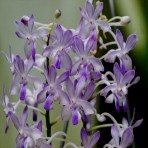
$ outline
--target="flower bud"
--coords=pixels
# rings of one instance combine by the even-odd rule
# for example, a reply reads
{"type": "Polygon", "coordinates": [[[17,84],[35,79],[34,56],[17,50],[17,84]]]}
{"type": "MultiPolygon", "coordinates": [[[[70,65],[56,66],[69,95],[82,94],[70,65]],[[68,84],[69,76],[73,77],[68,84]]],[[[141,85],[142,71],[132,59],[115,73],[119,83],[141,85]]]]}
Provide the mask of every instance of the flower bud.
{"type": "Polygon", "coordinates": [[[28,26],[28,22],[29,18],[28,16],[22,16],[21,21],[25,26],[28,26]]]}
{"type": "Polygon", "coordinates": [[[57,9],[55,12],[55,18],[58,19],[61,15],[62,14],[61,10],[57,9]]]}
{"type": "Polygon", "coordinates": [[[128,16],[123,16],[122,18],[121,16],[121,21],[120,21],[122,25],[128,25],[131,21],[130,17],[128,16]]]}

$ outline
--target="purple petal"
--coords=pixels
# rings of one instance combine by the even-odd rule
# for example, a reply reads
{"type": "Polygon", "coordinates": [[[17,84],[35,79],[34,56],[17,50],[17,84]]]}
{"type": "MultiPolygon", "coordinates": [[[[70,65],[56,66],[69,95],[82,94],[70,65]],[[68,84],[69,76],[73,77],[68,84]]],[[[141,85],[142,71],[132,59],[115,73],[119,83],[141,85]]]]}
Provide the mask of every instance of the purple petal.
{"type": "Polygon", "coordinates": [[[7,133],[9,126],[9,122],[10,118],[9,115],[6,119],[6,124],[5,133],[7,133]]]}
{"type": "Polygon", "coordinates": [[[95,71],[100,72],[100,71],[104,71],[104,67],[101,61],[97,58],[92,56],[93,57],[89,57],[88,61],[89,60],[92,64],[94,67],[95,71]]]}
{"type": "Polygon", "coordinates": [[[84,8],[80,8],[80,10],[81,16],[88,20],[89,20],[88,14],[87,13],[84,8]]]}
{"type": "Polygon", "coordinates": [[[86,4],[86,11],[89,17],[92,18],[94,13],[94,7],[91,3],[87,1],[86,4]]]}
{"type": "Polygon", "coordinates": [[[116,80],[117,84],[121,84],[120,83],[122,77],[122,74],[119,66],[117,62],[116,64],[115,62],[114,67],[113,69],[116,80]]]}
{"type": "Polygon", "coordinates": [[[116,31],[116,38],[119,45],[121,49],[122,51],[123,49],[124,40],[122,34],[118,28],[116,31]]]}
{"type": "Polygon", "coordinates": [[[56,79],[57,74],[56,69],[53,65],[51,67],[50,65],[49,74],[49,78],[50,82],[47,83],[51,84],[49,83],[54,83],[56,79]]]}
{"type": "Polygon", "coordinates": [[[69,96],[71,99],[74,95],[74,86],[71,80],[68,78],[66,81],[66,88],[69,96]]]}
{"type": "Polygon", "coordinates": [[[31,56],[27,62],[27,64],[25,68],[25,74],[27,75],[33,67],[34,65],[34,60],[31,56]]]}
{"type": "Polygon", "coordinates": [[[38,105],[39,103],[43,103],[46,99],[46,94],[48,90],[48,87],[44,88],[37,96],[37,101],[38,105]]]}
{"type": "Polygon", "coordinates": [[[21,88],[20,96],[20,100],[25,100],[26,96],[26,84],[23,84],[21,88]]]}
{"type": "Polygon", "coordinates": [[[86,79],[83,75],[79,80],[76,86],[76,95],[79,96],[83,89],[86,83],[86,79]]]}
{"type": "Polygon", "coordinates": [[[83,98],[85,100],[91,99],[90,98],[92,95],[93,94],[95,85],[93,81],[91,81],[86,87],[83,98]]]}
{"type": "Polygon", "coordinates": [[[91,80],[97,80],[101,78],[101,73],[99,72],[91,72],[90,77],[91,75],[91,80]]]}
{"type": "Polygon", "coordinates": [[[136,121],[132,126],[133,128],[137,127],[141,125],[143,121],[143,119],[136,121]]]}
{"type": "Polygon", "coordinates": [[[103,2],[100,2],[95,11],[94,15],[94,19],[97,19],[101,12],[102,12],[103,8],[103,2]]]}
{"type": "Polygon", "coordinates": [[[87,133],[84,127],[83,129],[82,127],[81,132],[81,140],[84,147],[86,147],[88,142],[87,133]]]}
{"type": "Polygon", "coordinates": [[[26,42],[24,48],[24,52],[27,59],[29,59],[32,55],[32,49],[34,42],[30,40],[26,40],[26,42]]]}
{"type": "Polygon", "coordinates": [[[72,121],[73,125],[77,125],[79,121],[79,113],[77,108],[76,108],[72,110],[72,121]]]}
{"type": "Polygon", "coordinates": [[[115,126],[117,125],[113,125],[111,129],[111,134],[117,146],[119,146],[119,132],[117,127],[115,126]]]}
{"type": "Polygon", "coordinates": [[[35,110],[33,110],[33,121],[37,121],[37,116],[38,112],[35,110]]]}
{"type": "Polygon", "coordinates": [[[73,36],[72,31],[68,30],[64,33],[63,40],[63,42],[62,43],[65,48],[68,48],[72,43],[72,34],[73,36]]]}
{"type": "Polygon", "coordinates": [[[125,95],[122,96],[123,106],[124,112],[127,112],[128,110],[128,106],[127,101],[125,95]]]}
{"type": "Polygon", "coordinates": [[[110,50],[107,54],[105,58],[105,61],[110,63],[114,63],[115,62],[115,58],[119,56],[121,52],[122,51],[118,49],[116,50],[110,50]]]}
{"type": "MultiPolygon", "coordinates": [[[[49,85],[50,83],[49,74],[49,70],[47,68],[45,64],[44,66],[44,74],[46,79],[48,83],[49,85]]],[[[51,65],[51,67],[52,67],[52,66],[51,65]]]]}
{"type": "Polygon", "coordinates": [[[135,75],[135,70],[128,70],[130,71],[126,72],[121,83],[122,85],[123,86],[131,82],[132,78],[133,79],[135,75]]]}
{"type": "Polygon", "coordinates": [[[54,95],[49,95],[46,99],[44,106],[45,111],[46,110],[49,110],[53,107],[51,106],[54,95]]]}
{"type": "Polygon", "coordinates": [[[70,103],[70,101],[68,95],[63,91],[57,88],[58,94],[60,99],[59,100],[59,101],[62,106],[65,105],[69,105],[70,103]]]}
{"type": "Polygon", "coordinates": [[[125,51],[128,52],[135,47],[137,39],[137,38],[136,34],[131,34],[133,35],[130,35],[127,39],[125,47],[125,51]]]}
{"type": "Polygon", "coordinates": [[[96,34],[93,34],[89,39],[87,42],[86,46],[86,50],[85,53],[87,54],[91,51],[89,50],[94,50],[91,48],[95,46],[92,46],[95,44],[96,40],[96,34]]]}
{"type": "Polygon", "coordinates": [[[23,33],[19,32],[15,32],[15,34],[19,37],[17,38],[26,39],[26,37],[23,33]]]}
{"type": "Polygon", "coordinates": [[[116,87],[117,86],[112,84],[107,86],[101,90],[100,95],[106,97],[109,91],[113,91],[116,87]]]}
{"type": "Polygon", "coordinates": [[[108,23],[102,20],[98,20],[96,21],[98,26],[100,26],[100,27],[103,31],[105,33],[110,31],[111,29],[111,28],[108,23]]]}
{"type": "Polygon", "coordinates": [[[63,39],[63,32],[62,28],[60,24],[57,24],[55,31],[56,36],[59,44],[60,42],[61,44],[61,40],[63,39]]]}
{"type": "Polygon", "coordinates": [[[82,61],[83,60],[77,60],[73,65],[71,71],[71,75],[72,75],[76,74],[78,70],[80,65],[81,65],[82,61]]]}
{"type": "Polygon", "coordinates": [[[63,106],[61,113],[62,120],[64,121],[68,121],[70,119],[72,112],[70,108],[70,106],[66,105],[68,106],[63,106]]]}
{"type": "Polygon", "coordinates": [[[18,55],[17,54],[14,60],[14,65],[18,73],[23,74],[24,72],[24,62],[22,58],[18,55]]]}
{"type": "Polygon", "coordinates": [[[100,132],[98,130],[93,136],[90,141],[89,148],[94,148],[92,147],[96,144],[100,137],[100,132]]]}
{"type": "Polygon", "coordinates": [[[26,122],[28,117],[28,107],[26,105],[25,107],[22,114],[22,127],[24,128],[26,126],[26,122]]]}
{"type": "Polygon", "coordinates": [[[60,52],[62,59],[61,57],[61,61],[62,67],[66,69],[67,70],[71,70],[72,66],[72,62],[71,58],[68,53],[64,52],[66,51],[62,51],[60,52]]]}
{"type": "Polygon", "coordinates": [[[118,96],[114,94],[115,98],[115,105],[117,112],[120,112],[120,108],[118,96]]]}
{"type": "Polygon", "coordinates": [[[126,128],[128,129],[124,129],[126,130],[124,131],[122,136],[121,139],[121,147],[127,147],[131,145],[133,141],[133,137],[134,137],[132,128],[126,128]]]}
{"type": "Polygon", "coordinates": [[[77,52],[78,55],[81,56],[85,54],[84,47],[84,43],[83,42],[79,37],[75,37],[75,45],[77,52]]]}
{"type": "Polygon", "coordinates": [[[25,26],[22,22],[18,21],[15,22],[16,26],[22,34],[24,34],[25,37],[28,33],[28,32],[25,26]]]}
{"type": "Polygon", "coordinates": [[[18,131],[18,133],[21,129],[21,125],[18,119],[18,118],[14,113],[10,112],[9,111],[9,116],[11,119],[15,127],[18,131]]]}
{"type": "Polygon", "coordinates": [[[35,62],[35,60],[36,50],[35,43],[33,43],[32,52],[32,57],[35,62]]]}
{"type": "Polygon", "coordinates": [[[37,127],[42,133],[42,120],[40,120],[37,125],[37,127]]]}
{"type": "Polygon", "coordinates": [[[48,46],[44,49],[43,54],[44,57],[49,57],[52,53],[54,49],[54,46],[48,46]]]}
{"type": "Polygon", "coordinates": [[[55,59],[56,63],[55,61],[55,66],[57,69],[61,69],[61,58],[59,54],[56,56],[56,61],[55,59]]]}
{"type": "Polygon", "coordinates": [[[105,103],[113,103],[114,97],[114,96],[115,95],[111,94],[106,98],[105,103]]]}
{"type": "Polygon", "coordinates": [[[34,17],[35,16],[31,15],[28,21],[28,27],[30,34],[32,32],[34,24],[34,17]]]}
{"type": "Polygon", "coordinates": [[[57,79],[56,84],[59,84],[65,81],[66,81],[69,76],[69,71],[62,73],[57,79]]]}
{"type": "Polygon", "coordinates": [[[83,112],[87,115],[90,115],[95,113],[95,109],[94,108],[91,104],[90,102],[80,99],[77,99],[77,102],[81,105],[83,110],[85,111],[83,112]]]}

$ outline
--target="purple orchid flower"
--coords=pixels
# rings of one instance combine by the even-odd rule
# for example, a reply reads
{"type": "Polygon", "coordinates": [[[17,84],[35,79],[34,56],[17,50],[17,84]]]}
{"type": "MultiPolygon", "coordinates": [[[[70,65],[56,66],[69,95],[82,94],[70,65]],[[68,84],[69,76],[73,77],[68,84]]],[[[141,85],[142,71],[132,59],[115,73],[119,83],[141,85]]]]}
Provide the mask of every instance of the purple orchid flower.
{"type": "Polygon", "coordinates": [[[63,73],[58,77],[57,78],[57,74],[55,66],[52,65],[49,70],[48,72],[46,65],[45,67],[44,65],[44,71],[45,77],[47,81],[48,84],[44,84],[44,87],[42,91],[38,94],[37,98],[37,102],[40,103],[41,103],[45,101],[44,108],[46,110],[48,110],[52,108],[52,102],[54,98],[58,101],[63,105],[66,105],[67,103],[65,104],[65,102],[68,102],[64,100],[68,98],[67,97],[64,92],[63,92],[60,84],[65,81],[66,81],[66,80],[69,76],[69,71],[63,73]]]}
{"type": "Polygon", "coordinates": [[[35,55],[36,40],[39,39],[37,38],[44,39],[46,36],[47,38],[48,33],[42,28],[38,28],[34,30],[33,28],[34,26],[34,17],[32,14],[28,20],[21,19],[23,20],[19,21],[17,19],[16,24],[16,25],[19,30],[19,32],[16,32],[16,34],[19,38],[24,39],[26,39],[26,42],[24,47],[24,51],[27,59],[29,59],[31,55],[34,59],[35,55]]]}
{"type": "Polygon", "coordinates": [[[129,86],[135,83],[134,80],[131,84],[131,82],[133,79],[135,75],[135,70],[130,70],[128,71],[123,75],[119,66],[116,62],[114,65],[114,70],[113,68],[114,74],[114,82],[111,83],[111,85],[109,81],[107,82],[109,82],[107,86],[103,89],[101,90],[100,95],[104,96],[105,98],[109,92],[110,90],[111,92],[111,94],[106,98],[106,102],[108,103],[112,103],[114,99],[115,103],[116,109],[119,113],[120,108],[118,107],[123,105],[124,109],[124,111],[127,111],[127,105],[126,96],[128,92],[128,87],[131,87],[129,86]]]}
{"type": "Polygon", "coordinates": [[[88,27],[89,28],[93,29],[92,30],[97,28],[98,26],[102,29],[104,33],[109,31],[111,29],[108,23],[103,20],[99,19],[98,18],[98,17],[102,11],[103,7],[103,2],[100,2],[98,6],[97,6],[95,10],[93,4],[88,1],[86,1],[86,8],[84,9],[85,8],[80,8],[80,11],[81,15],[85,20],[88,27]]]}
{"type": "Polygon", "coordinates": [[[109,148],[115,147],[118,148],[126,148],[132,144],[133,143],[133,139],[134,137],[132,128],[129,128],[131,127],[125,129],[122,135],[120,137],[120,131],[118,129],[116,125],[113,125],[111,129],[111,134],[113,139],[109,142],[108,147],[109,148]]]}
{"type": "Polygon", "coordinates": [[[49,57],[50,61],[50,63],[54,64],[58,70],[59,68],[60,70],[61,66],[68,70],[70,70],[72,65],[72,61],[70,56],[69,55],[67,50],[69,49],[73,42],[73,36],[72,31],[68,30],[67,29],[64,33],[61,26],[62,25],[57,24],[55,31],[54,41],[53,41],[52,45],[46,47],[43,53],[43,56],[48,57],[49,57]]]}
{"type": "Polygon", "coordinates": [[[110,50],[107,54],[105,60],[106,61],[111,63],[115,63],[114,62],[117,56],[119,58],[121,67],[122,68],[122,72],[124,73],[129,70],[132,69],[132,61],[130,57],[128,55],[129,52],[134,48],[136,44],[137,38],[136,34],[131,34],[127,39],[125,44],[121,31],[120,33],[120,30],[117,29],[116,32],[116,40],[118,47],[118,49],[114,50],[110,50]]]}
{"type": "Polygon", "coordinates": [[[104,70],[104,68],[100,60],[97,58],[91,55],[90,56],[91,49],[92,51],[94,46],[93,46],[96,42],[96,35],[94,34],[89,37],[90,38],[86,41],[86,45],[79,37],[75,37],[75,43],[72,48],[73,48],[73,52],[77,55],[77,60],[74,64],[72,68],[72,69],[71,73],[74,74],[80,69],[78,68],[84,67],[90,65],[92,65],[95,71],[99,72],[104,70]]]}
{"type": "MultiPolygon", "coordinates": [[[[16,143],[18,148],[21,147],[21,148],[30,147],[34,147],[39,143],[37,142],[42,143],[39,141],[43,138],[42,127],[42,122],[41,120],[38,124],[32,125],[30,128],[27,123],[28,113],[28,107],[26,106],[23,111],[22,116],[22,118],[21,123],[18,118],[13,112],[9,112],[9,115],[15,127],[19,133],[16,139],[16,143]]],[[[50,148],[50,145],[49,146],[50,148]]]]}
{"type": "Polygon", "coordinates": [[[24,61],[19,55],[16,55],[14,59],[14,63],[13,61],[14,66],[15,74],[13,78],[13,80],[10,91],[10,94],[13,95],[18,94],[16,93],[20,92],[20,100],[24,100],[26,97],[26,91],[27,85],[29,81],[32,82],[33,82],[33,84],[37,87],[38,84],[41,84],[41,82],[37,77],[29,75],[30,70],[33,68],[34,64],[34,61],[31,56],[30,59],[26,61],[26,64],[24,61]]]}
{"type": "Polygon", "coordinates": [[[67,79],[66,83],[66,87],[68,95],[69,101],[68,99],[67,105],[64,105],[62,110],[62,114],[61,115],[63,120],[66,121],[70,119],[70,117],[72,117],[72,121],[73,125],[79,124],[78,123],[79,121],[82,116],[83,121],[86,122],[87,122],[87,115],[90,115],[95,113],[95,109],[94,108],[88,100],[89,100],[92,95],[94,91],[94,82],[91,82],[87,85],[83,95],[82,96],[82,91],[84,88],[86,83],[86,79],[85,76],[82,76],[79,80],[74,82],[74,85],[73,82],[69,79],[67,79]]]}
{"type": "Polygon", "coordinates": [[[9,127],[9,123],[10,117],[9,116],[9,112],[13,112],[15,115],[15,112],[20,102],[21,101],[19,101],[15,103],[11,103],[9,100],[8,96],[5,95],[5,87],[3,86],[2,96],[3,100],[2,105],[4,107],[4,111],[6,116],[6,124],[5,133],[7,133],[9,127]]]}
{"type": "Polygon", "coordinates": [[[88,136],[86,131],[83,127],[81,130],[81,137],[82,143],[84,147],[85,148],[93,148],[99,139],[100,137],[100,132],[98,131],[93,135],[89,143],[88,140],[88,136]]]}

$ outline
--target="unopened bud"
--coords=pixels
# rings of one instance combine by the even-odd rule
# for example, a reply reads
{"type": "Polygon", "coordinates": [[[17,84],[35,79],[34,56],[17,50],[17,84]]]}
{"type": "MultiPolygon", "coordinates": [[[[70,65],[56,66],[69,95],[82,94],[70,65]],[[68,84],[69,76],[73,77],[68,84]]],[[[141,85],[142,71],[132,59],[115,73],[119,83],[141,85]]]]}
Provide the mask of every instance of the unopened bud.
{"type": "Polygon", "coordinates": [[[121,24],[124,25],[128,25],[131,21],[130,17],[128,16],[125,16],[121,17],[121,24]]]}
{"type": "Polygon", "coordinates": [[[104,122],[106,120],[105,116],[98,114],[96,114],[97,120],[101,122],[104,122]]]}
{"type": "Polygon", "coordinates": [[[28,16],[22,16],[21,21],[24,25],[28,26],[28,22],[29,18],[28,16]]]}
{"type": "Polygon", "coordinates": [[[55,18],[58,19],[61,15],[62,14],[61,10],[57,9],[55,12],[55,18]]]}

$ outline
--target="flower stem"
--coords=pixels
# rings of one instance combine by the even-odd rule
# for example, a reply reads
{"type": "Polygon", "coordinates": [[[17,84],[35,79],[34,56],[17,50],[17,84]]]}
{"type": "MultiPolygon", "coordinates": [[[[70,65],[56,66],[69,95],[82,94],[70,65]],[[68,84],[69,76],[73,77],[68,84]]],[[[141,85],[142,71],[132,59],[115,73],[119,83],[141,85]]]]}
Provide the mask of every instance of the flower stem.
{"type": "MultiPolygon", "coordinates": [[[[68,128],[69,124],[69,120],[64,123],[63,132],[66,133],[67,133],[68,128]]],[[[60,144],[60,148],[63,148],[65,143],[65,141],[62,141],[60,144]]],[[[65,139],[64,135],[62,138],[65,139]]]]}

